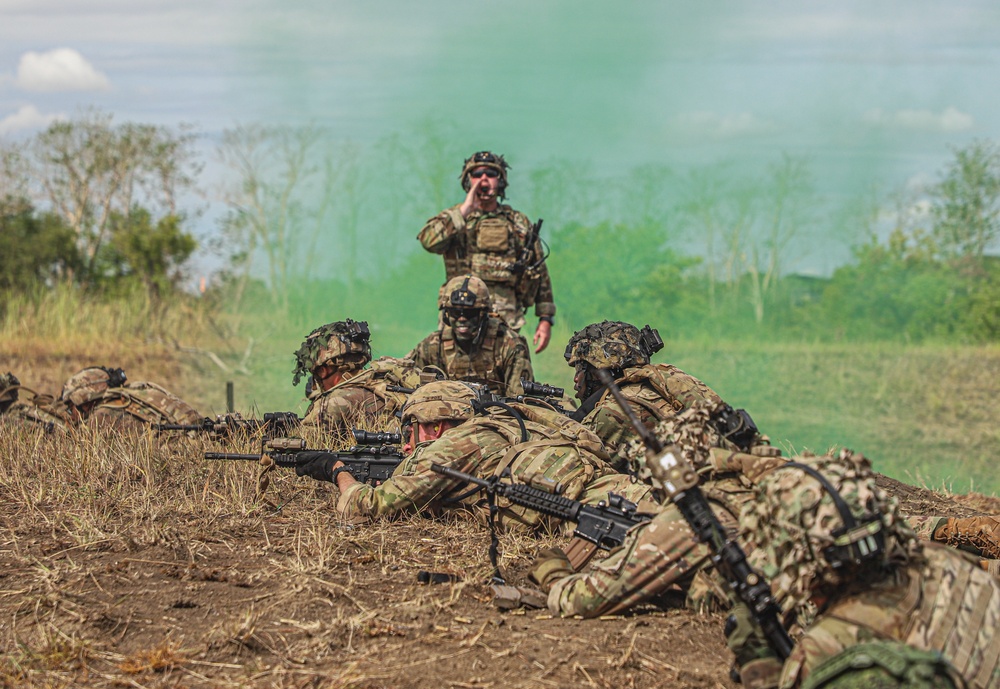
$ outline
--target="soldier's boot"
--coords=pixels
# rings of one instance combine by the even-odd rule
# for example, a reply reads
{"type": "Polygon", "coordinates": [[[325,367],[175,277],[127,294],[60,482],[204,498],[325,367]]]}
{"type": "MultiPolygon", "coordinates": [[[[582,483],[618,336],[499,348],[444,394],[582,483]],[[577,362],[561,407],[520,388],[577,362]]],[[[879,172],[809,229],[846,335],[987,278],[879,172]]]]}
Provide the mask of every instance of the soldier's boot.
{"type": "Polygon", "coordinates": [[[997,578],[1000,578],[1000,560],[994,559],[981,559],[979,564],[982,569],[997,578]]]}
{"type": "Polygon", "coordinates": [[[934,527],[931,538],[935,541],[966,551],[987,559],[1000,559],[1000,518],[991,516],[981,516],[962,518],[943,518],[934,527]]]}

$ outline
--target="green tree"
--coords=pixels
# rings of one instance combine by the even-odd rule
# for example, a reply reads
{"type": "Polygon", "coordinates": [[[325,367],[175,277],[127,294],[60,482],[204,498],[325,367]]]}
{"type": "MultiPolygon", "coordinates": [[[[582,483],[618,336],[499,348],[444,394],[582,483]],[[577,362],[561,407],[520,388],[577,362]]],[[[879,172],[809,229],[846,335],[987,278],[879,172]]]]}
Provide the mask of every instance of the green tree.
{"type": "Polygon", "coordinates": [[[2,237],[3,249],[0,253],[0,292],[26,292],[61,279],[79,265],[80,257],[75,244],[75,232],[58,216],[51,213],[39,213],[25,200],[8,197],[0,203],[0,237],[2,237]]]}
{"type": "Polygon", "coordinates": [[[197,241],[181,227],[182,219],[176,215],[167,215],[154,222],[149,211],[140,207],[133,207],[128,215],[113,214],[111,220],[111,240],[102,247],[97,263],[100,281],[107,282],[127,278],[140,282],[152,297],[157,298],[177,288],[184,277],[183,266],[197,248],[197,241]]]}
{"type": "Polygon", "coordinates": [[[27,176],[34,200],[62,216],[75,233],[77,245],[83,258],[79,281],[89,285],[97,276],[97,266],[102,247],[111,240],[116,228],[129,226],[128,219],[134,208],[142,207],[165,216],[178,216],[178,196],[193,188],[200,167],[193,154],[194,136],[183,127],[177,129],[129,122],[114,125],[112,115],[91,109],[74,119],[55,122],[33,140],[20,157],[21,174],[27,176]]]}

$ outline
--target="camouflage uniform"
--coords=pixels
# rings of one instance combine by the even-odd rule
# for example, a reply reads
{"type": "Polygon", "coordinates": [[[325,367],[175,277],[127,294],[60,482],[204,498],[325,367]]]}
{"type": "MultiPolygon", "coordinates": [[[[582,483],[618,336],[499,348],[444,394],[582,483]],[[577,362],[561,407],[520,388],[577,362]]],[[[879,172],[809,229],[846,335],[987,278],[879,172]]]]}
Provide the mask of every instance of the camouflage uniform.
{"type": "MultiPolygon", "coordinates": [[[[695,537],[684,518],[673,504],[666,503],[651,521],[633,527],[623,545],[605,559],[593,563],[582,573],[572,573],[568,560],[560,562],[558,554],[544,558],[537,563],[532,573],[535,580],[549,590],[548,607],[555,615],[591,617],[620,613],[635,605],[653,598],[678,585],[687,591],[698,572],[710,564],[711,550],[695,537]]],[[[742,505],[750,498],[753,484],[760,476],[787,460],[779,457],[762,457],[713,447],[719,440],[710,425],[711,406],[700,405],[658,425],[654,433],[662,439],[692,448],[692,458],[702,474],[702,490],[711,503],[721,523],[728,529],[735,529],[737,516],[742,505]]],[[[634,464],[641,463],[645,453],[640,444],[633,442],[625,450],[634,464]]],[[[699,585],[691,602],[697,606],[705,602],[701,597],[709,592],[699,585]]],[[[705,578],[701,583],[719,593],[709,579],[705,578]]]]}
{"type": "Polygon", "coordinates": [[[7,424],[19,424],[40,427],[49,432],[66,432],[76,424],[71,407],[60,400],[55,399],[50,395],[42,395],[21,386],[19,380],[11,373],[0,375],[0,419],[7,424]],[[20,398],[20,391],[30,392],[33,397],[29,400],[20,398]]]}
{"type": "MultiPolygon", "coordinates": [[[[518,273],[515,267],[531,231],[531,222],[525,215],[502,203],[492,213],[474,209],[467,218],[463,218],[459,203],[430,219],[417,237],[427,251],[444,255],[446,282],[460,275],[471,274],[483,279],[492,294],[496,310],[507,325],[517,332],[524,325],[526,309],[534,304],[537,317],[551,319],[556,312],[550,279],[541,242],[536,240],[531,248],[532,257],[527,268],[518,273]]],[[[465,191],[469,189],[468,172],[475,167],[490,167],[499,170],[506,188],[506,164],[501,157],[484,152],[467,160],[460,177],[465,191]]]]}
{"type": "Polygon", "coordinates": [[[313,388],[309,395],[311,403],[302,422],[305,426],[320,426],[330,430],[347,428],[358,425],[361,420],[372,422],[379,420],[389,421],[405,402],[407,397],[405,392],[387,390],[394,386],[411,389],[420,385],[420,372],[412,360],[383,357],[373,363],[370,368],[364,370],[326,391],[322,391],[318,386],[313,388]]]}
{"type": "MultiPolygon", "coordinates": [[[[463,496],[469,487],[430,470],[435,463],[484,478],[497,475],[509,468],[514,480],[549,490],[560,484],[566,497],[592,503],[605,499],[610,490],[638,502],[648,495],[649,487],[630,482],[627,476],[613,473],[608,466],[599,440],[584,427],[560,414],[539,407],[516,404],[509,405],[523,418],[528,441],[523,440],[518,421],[506,412],[491,408],[481,415],[474,415],[472,403],[474,394],[465,384],[448,381],[427,384],[412,394],[403,411],[403,423],[430,423],[443,420],[465,420],[458,426],[447,430],[436,440],[419,444],[411,455],[402,462],[389,480],[376,487],[359,483],[352,485],[340,496],[336,508],[345,517],[370,519],[402,512],[417,512],[454,507],[467,507],[483,504],[484,498],[479,492],[463,496]]],[[[545,519],[542,515],[518,506],[511,505],[500,499],[500,523],[536,529],[545,519]]]]}
{"type": "Polygon", "coordinates": [[[601,438],[612,456],[622,444],[638,437],[629,420],[608,390],[596,380],[595,370],[606,370],[612,375],[634,413],[648,427],[673,416],[700,401],[710,404],[721,403],[721,398],[701,381],[668,364],[650,364],[650,357],[663,347],[658,332],[647,325],[641,330],[629,323],[604,321],[587,326],[575,333],[568,343],[564,355],[568,364],[577,369],[577,396],[583,401],[578,414],[583,415],[583,423],[601,438]]]}
{"type": "Polygon", "coordinates": [[[481,344],[471,354],[466,352],[457,344],[449,325],[423,339],[407,356],[419,367],[436,366],[445,372],[449,379],[481,383],[487,385],[493,393],[505,396],[521,395],[520,380],[534,380],[529,354],[523,340],[498,318],[490,316],[481,344]]]}
{"type": "MultiPolygon", "coordinates": [[[[642,366],[626,368],[616,382],[633,411],[647,427],[672,417],[699,401],[713,404],[722,402],[721,398],[703,382],[670,364],[647,364],[642,366]]],[[[595,432],[602,440],[610,453],[614,454],[622,444],[637,438],[637,434],[623,411],[608,390],[604,390],[592,403],[592,408],[581,422],[595,432]]]]}
{"type": "Polygon", "coordinates": [[[86,421],[114,427],[141,426],[151,424],[198,424],[203,417],[191,406],[159,385],[151,382],[127,382],[122,369],[109,369],[102,367],[90,367],[81,371],[70,378],[64,386],[61,396],[62,401],[72,406],[86,421]]]}
{"type": "Polygon", "coordinates": [[[419,367],[433,366],[444,371],[449,379],[486,384],[493,393],[503,396],[515,396],[523,393],[520,384],[521,379],[534,380],[527,346],[523,338],[490,312],[492,304],[491,295],[485,283],[474,276],[466,275],[451,279],[440,292],[438,305],[444,319],[441,329],[421,341],[407,356],[419,367]]]}
{"type": "MultiPolygon", "coordinates": [[[[971,556],[934,544],[922,544],[898,510],[898,502],[877,488],[869,463],[862,457],[843,450],[838,457],[803,457],[800,462],[825,476],[856,524],[850,526],[828,489],[806,471],[791,466],[775,472],[760,482],[754,501],[747,504],[741,516],[741,531],[758,542],[750,561],[770,579],[772,591],[785,614],[803,629],[789,658],[781,665],[778,686],[785,688],[804,686],[854,687],[915,686],[904,681],[905,664],[873,662],[884,648],[924,653],[923,686],[962,686],[962,679],[945,676],[957,670],[970,688],[1000,687],[1000,582],[979,568],[971,556]],[[927,670],[937,657],[933,676],[927,670]]],[[[752,678],[751,686],[773,686],[779,661],[763,655],[744,664],[744,675],[752,678]]]]}

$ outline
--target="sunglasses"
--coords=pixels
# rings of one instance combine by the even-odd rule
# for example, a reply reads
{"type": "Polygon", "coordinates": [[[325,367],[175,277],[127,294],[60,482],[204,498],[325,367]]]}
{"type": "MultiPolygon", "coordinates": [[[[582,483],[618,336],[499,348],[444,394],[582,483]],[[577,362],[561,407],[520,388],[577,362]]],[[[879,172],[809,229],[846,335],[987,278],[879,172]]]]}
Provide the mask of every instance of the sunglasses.
{"type": "Polygon", "coordinates": [[[477,319],[482,313],[482,309],[470,309],[450,308],[446,310],[449,317],[456,320],[460,319],[473,320],[477,319]]]}
{"type": "Polygon", "coordinates": [[[476,179],[480,178],[484,176],[491,178],[495,178],[499,177],[499,173],[497,170],[490,168],[475,170],[470,173],[470,177],[476,179]]]}

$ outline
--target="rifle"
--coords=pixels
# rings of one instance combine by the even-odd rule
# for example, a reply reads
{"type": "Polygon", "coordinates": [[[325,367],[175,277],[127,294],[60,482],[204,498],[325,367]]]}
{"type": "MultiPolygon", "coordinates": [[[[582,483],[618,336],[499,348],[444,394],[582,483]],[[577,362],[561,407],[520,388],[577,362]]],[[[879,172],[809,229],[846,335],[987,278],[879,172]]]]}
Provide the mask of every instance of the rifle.
{"type": "Polygon", "coordinates": [[[269,435],[281,436],[286,434],[298,426],[301,420],[294,412],[268,412],[264,414],[262,419],[250,418],[245,418],[240,414],[235,412],[217,416],[214,420],[208,416],[196,424],[153,424],[152,428],[157,431],[187,431],[211,433],[217,436],[233,435],[238,429],[251,434],[262,430],[269,435]]]}
{"type": "Polygon", "coordinates": [[[598,370],[599,379],[610,391],[629,419],[647,449],[647,462],[654,479],[654,485],[670,499],[688,523],[696,537],[707,544],[712,552],[712,562],[734,592],[748,607],[755,621],[780,659],[785,660],[790,654],[794,645],[780,620],[780,608],[772,597],[769,582],[749,565],[745,553],[738,543],[730,539],[715,515],[699,486],[700,479],[696,471],[677,446],[667,446],[640,422],[634,413],[607,370],[598,370]]]}
{"type": "Polygon", "coordinates": [[[268,456],[277,467],[292,468],[316,459],[331,459],[342,462],[357,481],[375,485],[388,479],[404,457],[399,448],[388,445],[354,446],[344,451],[336,451],[320,449],[309,451],[305,440],[294,438],[278,438],[264,442],[261,454],[250,454],[219,452],[205,452],[205,460],[236,460],[260,462],[263,457],[268,456]]]}
{"type": "Polygon", "coordinates": [[[653,515],[638,512],[636,504],[615,493],[609,493],[607,502],[602,501],[595,505],[590,505],[528,485],[501,481],[502,475],[484,479],[435,463],[430,467],[435,472],[456,480],[480,486],[489,494],[501,496],[513,503],[552,517],[577,523],[574,535],[605,550],[610,550],[624,543],[626,532],[637,524],[650,520],[653,515]]]}
{"type": "Polygon", "coordinates": [[[548,254],[544,255],[536,262],[532,262],[536,240],[540,242],[540,231],[543,221],[541,218],[532,225],[531,231],[526,236],[524,245],[521,250],[516,261],[511,267],[511,272],[515,275],[519,275],[530,269],[536,268],[543,263],[548,254]]]}
{"type": "Polygon", "coordinates": [[[541,407],[560,413],[568,417],[572,417],[576,410],[562,407],[564,389],[557,387],[525,380],[521,381],[524,394],[510,397],[505,397],[491,393],[486,385],[475,383],[468,383],[476,391],[476,399],[473,406],[477,413],[490,405],[501,406],[517,403],[541,407]]]}

